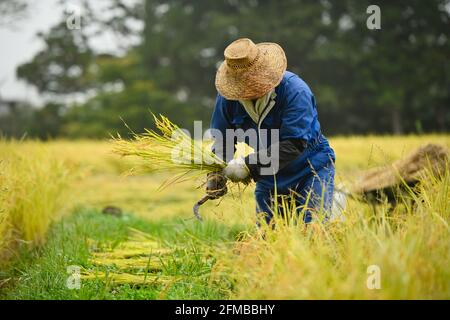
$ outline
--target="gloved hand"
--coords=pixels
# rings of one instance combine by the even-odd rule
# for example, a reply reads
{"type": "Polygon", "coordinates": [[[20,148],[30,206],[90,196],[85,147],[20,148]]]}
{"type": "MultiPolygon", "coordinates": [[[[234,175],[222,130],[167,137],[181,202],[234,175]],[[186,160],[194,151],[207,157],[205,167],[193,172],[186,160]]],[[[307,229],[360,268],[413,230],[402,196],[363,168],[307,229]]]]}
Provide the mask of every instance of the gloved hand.
{"type": "Polygon", "coordinates": [[[212,172],[207,175],[206,190],[206,192],[211,199],[215,199],[219,198],[223,196],[227,193],[227,185],[226,187],[227,178],[220,172],[212,172]]]}
{"type": "Polygon", "coordinates": [[[245,163],[244,158],[240,157],[241,158],[234,159],[230,161],[224,169],[223,174],[232,181],[235,182],[241,182],[248,181],[250,178],[250,171],[246,164],[245,163]]]}

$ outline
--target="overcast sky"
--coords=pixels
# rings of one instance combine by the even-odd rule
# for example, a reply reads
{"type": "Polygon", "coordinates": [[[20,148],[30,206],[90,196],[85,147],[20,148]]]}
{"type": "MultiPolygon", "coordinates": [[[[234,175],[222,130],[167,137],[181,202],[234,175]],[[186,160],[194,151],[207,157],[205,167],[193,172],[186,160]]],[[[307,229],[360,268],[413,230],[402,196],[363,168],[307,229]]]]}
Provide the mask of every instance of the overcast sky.
{"type": "MultiPolygon", "coordinates": [[[[78,0],[65,1],[63,6],[59,0],[29,0],[30,5],[26,17],[18,21],[11,27],[0,26],[0,97],[3,99],[12,99],[27,100],[36,105],[40,104],[42,100],[35,89],[23,81],[19,81],[16,77],[16,70],[17,66],[32,59],[36,52],[43,48],[43,43],[36,36],[37,32],[49,30],[54,25],[59,22],[64,13],[65,7],[70,6],[77,5],[78,0]]],[[[95,50],[97,46],[109,52],[116,52],[117,48],[115,46],[118,40],[107,34],[96,39],[92,45],[95,50]]],[[[108,2],[98,0],[91,3],[95,10],[101,11],[101,6],[108,2]]]]}
{"type": "Polygon", "coordinates": [[[42,43],[35,36],[38,31],[47,31],[52,25],[57,23],[60,18],[62,13],[62,9],[58,4],[58,0],[34,0],[30,2],[30,7],[26,18],[15,23],[13,27],[7,27],[0,26],[0,41],[1,45],[0,54],[0,94],[3,99],[21,99],[32,100],[37,99],[37,92],[30,86],[21,81],[18,81],[15,75],[16,67],[22,63],[29,61],[38,50],[42,48],[42,43]]]}

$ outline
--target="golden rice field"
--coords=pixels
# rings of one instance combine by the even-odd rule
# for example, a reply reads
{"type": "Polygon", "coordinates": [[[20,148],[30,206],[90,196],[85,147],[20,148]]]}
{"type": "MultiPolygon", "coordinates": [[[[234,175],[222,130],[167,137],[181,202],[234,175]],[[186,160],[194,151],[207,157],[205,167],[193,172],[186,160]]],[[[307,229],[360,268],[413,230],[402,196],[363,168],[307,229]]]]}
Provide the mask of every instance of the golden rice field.
{"type": "MultiPolygon", "coordinates": [[[[192,205],[203,196],[202,180],[181,183],[156,191],[170,175],[130,170],[139,162],[130,158],[120,158],[111,152],[111,143],[107,141],[57,141],[48,142],[22,141],[0,141],[0,298],[21,299],[231,299],[450,299],[450,171],[439,177],[429,176],[420,183],[418,195],[395,208],[386,203],[375,207],[353,199],[348,201],[344,221],[307,226],[278,223],[276,230],[265,230],[265,239],[260,238],[262,230],[256,230],[252,185],[244,190],[234,190],[220,201],[210,201],[199,209],[206,221],[201,225],[193,219],[192,205]],[[81,265],[81,290],[72,290],[65,287],[67,265],[81,265]],[[380,273],[380,288],[369,288],[370,266],[378,266],[380,273]],[[101,210],[107,206],[118,206],[124,213],[123,218],[102,215],[101,210]]],[[[337,185],[350,186],[363,170],[391,163],[423,144],[431,142],[450,146],[450,135],[335,137],[330,142],[336,153],[337,185]]]]}

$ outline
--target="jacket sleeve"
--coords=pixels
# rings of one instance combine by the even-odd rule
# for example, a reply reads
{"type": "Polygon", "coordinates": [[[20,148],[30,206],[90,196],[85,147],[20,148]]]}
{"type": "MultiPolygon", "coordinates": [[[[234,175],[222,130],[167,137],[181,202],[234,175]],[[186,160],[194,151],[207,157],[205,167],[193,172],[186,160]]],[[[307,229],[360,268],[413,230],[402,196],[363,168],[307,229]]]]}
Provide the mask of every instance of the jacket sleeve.
{"type": "MultiPolygon", "coordinates": [[[[278,170],[280,170],[287,166],[288,164],[302,154],[306,146],[303,140],[299,139],[287,139],[275,143],[278,144],[278,148],[274,148],[274,143],[267,149],[267,155],[273,159],[274,157],[278,157],[278,170]],[[271,151],[273,149],[278,149],[278,155],[273,155],[271,151]]],[[[251,176],[253,180],[257,181],[261,175],[261,168],[264,167],[259,160],[259,151],[246,157],[244,160],[246,164],[250,171],[251,176]]]]}
{"type": "MultiPolygon", "coordinates": [[[[225,161],[230,157],[230,152],[232,158],[235,152],[232,150],[227,151],[226,130],[232,128],[232,124],[226,109],[227,104],[225,98],[218,94],[217,96],[215,105],[211,120],[210,130],[212,137],[214,140],[213,146],[212,148],[213,152],[225,161]]],[[[234,149],[234,143],[233,146],[234,149]]]]}

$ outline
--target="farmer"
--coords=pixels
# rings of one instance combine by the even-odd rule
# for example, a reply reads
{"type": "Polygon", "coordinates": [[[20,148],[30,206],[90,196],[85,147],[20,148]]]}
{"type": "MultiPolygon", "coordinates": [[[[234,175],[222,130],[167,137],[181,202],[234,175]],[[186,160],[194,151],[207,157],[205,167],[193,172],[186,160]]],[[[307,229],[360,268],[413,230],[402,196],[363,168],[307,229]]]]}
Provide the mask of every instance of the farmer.
{"type": "Polygon", "coordinates": [[[211,130],[222,133],[223,139],[215,140],[214,152],[228,162],[227,167],[221,172],[209,174],[207,179],[206,192],[213,199],[221,197],[227,192],[226,185],[227,178],[233,181],[245,181],[251,178],[256,182],[255,196],[257,205],[257,213],[263,213],[267,223],[271,222],[273,215],[274,194],[281,195],[295,194],[297,204],[299,208],[307,206],[302,219],[308,224],[314,216],[314,212],[330,212],[334,185],[334,169],[335,155],[326,138],[322,135],[319,124],[315,98],[307,84],[297,75],[286,70],[287,60],[283,49],[276,43],[263,43],[255,44],[249,39],[244,38],[232,42],[224,51],[225,60],[220,66],[216,75],[215,83],[218,94],[211,122],[211,130]],[[241,129],[246,132],[254,130],[258,136],[257,144],[250,145],[256,152],[244,158],[233,159],[235,141],[230,141],[229,129],[241,129]],[[272,141],[272,130],[278,134],[278,141],[272,141]],[[262,161],[263,156],[268,155],[272,162],[262,161]],[[261,136],[263,131],[267,132],[265,144],[261,136]],[[231,144],[233,149],[226,149],[231,144]]]}

